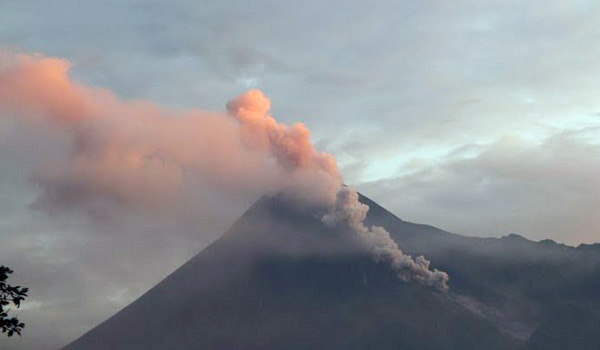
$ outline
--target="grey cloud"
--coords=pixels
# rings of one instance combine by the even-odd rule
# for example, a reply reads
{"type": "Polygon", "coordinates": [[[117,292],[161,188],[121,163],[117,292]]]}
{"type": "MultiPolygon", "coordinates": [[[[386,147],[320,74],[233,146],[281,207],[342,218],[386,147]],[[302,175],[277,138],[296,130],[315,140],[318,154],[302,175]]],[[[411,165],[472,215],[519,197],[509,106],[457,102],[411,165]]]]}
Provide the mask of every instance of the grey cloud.
{"type": "Polygon", "coordinates": [[[358,187],[390,208],[401,217],[413,221],[430,223],[455,232],[487,236],[497,236],[515,232],[536,239],[550,238],[576,245],[582,242],[596,242],[600,240],[600,221],[595,214],[600,203],[600,193],[596,182],[600,174],[600,145],[582,137],[589,129],[574,132],[563,132],[555,135],[538,144],[533,144],[517,137],[507,137],[489,145],[474,146],[480,150],[476,156],[465,156],[459,152],[455,155],[423,167],[417,172],[395,178],[362,184],[358,187]]]}

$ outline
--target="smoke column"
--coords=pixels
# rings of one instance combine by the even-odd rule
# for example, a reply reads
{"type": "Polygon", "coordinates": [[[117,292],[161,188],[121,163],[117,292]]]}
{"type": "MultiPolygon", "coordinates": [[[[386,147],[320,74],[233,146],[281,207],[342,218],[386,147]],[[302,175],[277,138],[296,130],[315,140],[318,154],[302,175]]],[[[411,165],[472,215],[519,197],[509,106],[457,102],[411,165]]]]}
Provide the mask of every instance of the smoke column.
{"type": "Polygon", "coordinates": [[[441,291],[447,291],[448,274],[442,271],[429,269],[430,262],[421,255],[415,259],[403,253],[385,228],[377,226],[367,228],[364,223],[369,207],[359,201],[358,193],[354,190],[342,185],[342,179],[332,154],[318,152],[310,142],[308,129],[302,124],[296,124],[291,127],[278,123],[268,112],[270,108],[270,102],[259,90],[251,90],[228,103],[228,111],[233,114],[242,125],[247,144],[253,147],[259,147],[268,151],[289,171],[307,168],[313,171],[329,174],[328,178],[331,182],[327,197],[328,211],[323,217],[323,222],[331,226],[344,225],[353,231],[372,253],[376,261],[389,264],[401,280],[406,282],[413,280],[441,291]]]}
{"type": "Polygon", "coordinates": [[[325,224],[346,227],[357,236],[372,253],[376,261],[389,264],[402,281],[413,280],[441,291],[447,291],[448,274],[437,270],[430,270],[428,261],[422,256],[415,259],[403,253],[384,228],[375,226],[368,228],[364,223],[369,207],[359,202],[356,191],[342,185],[342,179],[333,156],[316,150],[310,140],[309,130],[301,122],[290,126],[278,122],[269,114],[270,102],[260,90],[250,90],[227,103],[227,114],[195,110],[183,112],[165,109],[146,101],[121,101],[110,91],[77,84],[68,77],[69,63],[62,59],[7,53],[0,55],[0,116],[10,116],[19,123],[34,127],[55,130],[69,147],[69,151],[41,166],[32,179],[43,191],[33,206],[47,210],[70,209],[84,210],[89,214],[102,217],[110,208],[122,206],[145,212],[159,213],[182,210],[198,184],[226,191],[269,193],[280,192],[304,204],[326,209],[322,219],[325,224]]]}
{"type": "Polygon", "coordinates": [[[423,255],[414,259],[409,255],[404,254],[385,228],[378,226],[367,227],[364,223],[369,208],[366,204],[360,203],[358,193],[354,190],[345,186],[338,189],[335,203],[328,213],[324,215],[323,220],[326,224],[335,225],[342,223],[351,228],[365,245],[372,253],[376,261],[389,264],[396,273],[399,279],[406,282],[414,280],[422,284],[444,292],[448,290],[447,284],[449,277],[447,273],[435,269],[430,271],[430,263],[423,255]]]}

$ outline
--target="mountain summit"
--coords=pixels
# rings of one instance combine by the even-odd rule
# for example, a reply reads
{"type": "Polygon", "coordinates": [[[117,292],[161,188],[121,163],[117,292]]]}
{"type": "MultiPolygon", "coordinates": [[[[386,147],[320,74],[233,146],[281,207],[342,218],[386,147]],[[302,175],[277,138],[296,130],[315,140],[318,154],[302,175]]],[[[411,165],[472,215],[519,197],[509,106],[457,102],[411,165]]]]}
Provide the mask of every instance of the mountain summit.
{"type": "Polygon", "coordinates": [[[402,221],[366,197],[360,199],[371,207],[367,223],[385,226],[402,248],[413,255],[426,254],[434,266],[450,272],[450,293],[442,293],[415,283],[402,283],[388,265],[376,263],[365,249],[343,230],[327,228],[316,215],[294,208],[278,197],[263,197],[244,214],[227,233],[136,301],[68,346],[63,350],[205,349],[209,350],[262,349],[268,350],[311,349],[552,349],[552,343],[575,342],[553,331],[557,326],[551,319],[560,313],[578,321],[577,337],[581,344],[595,346],[589,330],[597,321],[598,289],[592,289],[597,283],[599,254],[559,245],[540,244],[526,240],[470,238],[445,232],[432,227],[402,221]],[[545,274],[562,261],[569,261],[558,273],[571,273],[571,280],[567,283],[559,278],[547,280],[545,274]],[[588,286],[574,294],[568,283],[588,286]],[[566,300],[571,306],[556,307],[566,300]]]}

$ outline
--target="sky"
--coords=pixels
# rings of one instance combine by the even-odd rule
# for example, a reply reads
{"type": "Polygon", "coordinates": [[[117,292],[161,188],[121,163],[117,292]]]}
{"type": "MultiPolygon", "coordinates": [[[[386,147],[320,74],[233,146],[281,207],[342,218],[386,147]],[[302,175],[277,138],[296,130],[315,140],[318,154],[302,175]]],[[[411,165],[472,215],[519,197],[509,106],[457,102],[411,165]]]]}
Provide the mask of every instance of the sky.
{"type": "MultiPolygon", "coordinates": [[[[490,237],[516,233],[533,240],[550,239],[573,245],[600,241],[600,185],[600,45],[600,9],[595,1],[396,1],[253,1],[70,1],[0,0],[0,51],[62,58],[70,62],[69,77],[81,84],[110,90],[121,100],[146,100],[169,109],[224,111],[227,101],[249,89],[260,89],[271,99],[273,116],[286,123],[305,122],[317,148],[334,154],[346,182],[405,220],[433,225],[460,234],[490,237]]],[[[41,130],[26,130],[0,117],[0,262],[15,268],[14,281],[31,287],[31,296],[18,313],[27,324],[25,337],[0,341],[2,350],[58,349],[128,304],[220,235],[252,203],[254,197],[204,192],[193,215],[164,219],[135,212],[101,223],[75,212],[41,209],[35,205],[43,189],[31,178],[41,163],[59,153],[62,145],[44,139],[41,130]]]]}

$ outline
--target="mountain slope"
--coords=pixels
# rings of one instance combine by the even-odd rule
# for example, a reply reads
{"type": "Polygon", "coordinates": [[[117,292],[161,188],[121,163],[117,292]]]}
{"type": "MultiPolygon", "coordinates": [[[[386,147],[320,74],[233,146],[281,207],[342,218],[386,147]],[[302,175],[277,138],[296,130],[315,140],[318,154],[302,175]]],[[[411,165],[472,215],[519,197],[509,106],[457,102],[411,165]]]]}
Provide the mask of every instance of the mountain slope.
{"type": "MultiPolygon", "coordinates": [[[[366,251],[345,232],[328,229],[314,215],[290,207],[277,198],[263,198],[247,211],[226,234],[128,307],[68,346],[64,350],[209,349],[394,349],[515,349],[522,345],[486,318],[469,308],[453,295],[442,294],[419,285],[400,283],[388,267],[374,262],[366,251]]],[[[378,206],[372,206],[371,219],[397,224],[406,224],[378,206]]],[[[404,231],[395,230],[393,235],[409,237],[419,230],[409,224],[404,231]]]]}
{"type": "Polygon", "coordinates": [[[372,224],[383,224],[406,252],[416,255],[424,254],[437,266],[450,274],[451,294],[459,303],[492,322],[503,332],[527,342],[527,349],[565,349],[564,344],[571,344],[573,349],[599,348],[597,337],[592,330],[600,329],[600,244],[571,247],[548,240],[533,242],[515,234],[497,238],[467,237],[446,232],[430,226],[410,223],[399,219],[366,197],[360,199],[371,207],[367,221],[372,224]],[[576,344],[594,344],[589,346],[580,347],[576,344]],[[567,321],[578,319],[577,323],[567,321]]]}

